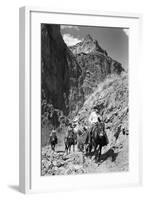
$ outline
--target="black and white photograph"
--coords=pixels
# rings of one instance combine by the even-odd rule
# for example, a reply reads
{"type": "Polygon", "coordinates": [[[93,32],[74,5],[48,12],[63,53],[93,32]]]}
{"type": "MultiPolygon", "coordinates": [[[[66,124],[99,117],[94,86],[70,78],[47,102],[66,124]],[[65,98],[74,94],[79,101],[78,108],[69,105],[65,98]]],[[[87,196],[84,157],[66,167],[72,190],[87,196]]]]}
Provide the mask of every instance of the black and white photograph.
{"type": "Polygon", "coordinates": [[[40,27],[41,37],[41,103],[40,101],[41,117],[41,176],[64,175],[74,175],[94,173],[102,173],[125,172],[129,170],[129,107],[128,98],[129,94],[128,77],[129,57],[128,53],[129,43],[129,29],[127,28],[72,25],[48,24],[42,23],[40,27]]]}

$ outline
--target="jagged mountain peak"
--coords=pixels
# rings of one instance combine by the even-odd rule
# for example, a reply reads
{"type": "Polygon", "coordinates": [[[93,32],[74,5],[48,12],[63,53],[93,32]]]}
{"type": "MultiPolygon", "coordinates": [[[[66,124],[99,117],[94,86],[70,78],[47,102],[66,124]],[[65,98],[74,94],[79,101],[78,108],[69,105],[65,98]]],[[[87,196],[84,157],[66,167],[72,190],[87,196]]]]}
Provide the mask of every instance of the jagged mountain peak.
{"type": "Polygon", "coordinates": [[[99,53],[106,54],[105,50],[102,49],[99,44],[97,40],[96,40],[89,34],[87,34],[83,40],[81,40],[83,41],[75,45],[70,47],[70,49],[73,53],[74,54],[78,54],[83,53],[87,54],[92,53],[97,53],[97,52],[99,53]]]}
{"type": "Polygon", "coordinates": [[[83,42],[89,41],[93,42],[94,40],[90,34],[87,34],[84,39],[83,41],[85,41],[83,42]]]}

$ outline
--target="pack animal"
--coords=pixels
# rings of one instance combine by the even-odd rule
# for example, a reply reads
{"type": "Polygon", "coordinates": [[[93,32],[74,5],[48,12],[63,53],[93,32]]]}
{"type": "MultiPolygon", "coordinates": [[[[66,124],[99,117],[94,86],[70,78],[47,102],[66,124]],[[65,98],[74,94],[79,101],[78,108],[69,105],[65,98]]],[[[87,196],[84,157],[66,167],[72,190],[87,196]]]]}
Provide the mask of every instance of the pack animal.
{"type": "Polygon", "coordinates": [[[77,139],[77,147],[79,151],[84,152],[84,144],[83,135],[85,134],[86,130],[85,126],[84,128],[82,128],[78,126],[77,126],[75,127],[74,127],[73,131],[77,139]]]}
{"type": "Polygon", "coordinates": [[[71,152],[71,146],[73,146],[73,151],[75,151],[75,146],[77,143],[77,139],[76,135],[73,131],[73,129],[69,129],[71,130],[68,130],[67,134],[64,139],[65,146],[65,150],[67,154],[71,152]]]}
{"type": "Polygon", "coordinates": [[[56,134],[56,132],[52,132],[54,133],[51,133],[50,138],[50,142],[52,151],[55,151],[55,147],[58,141],[56,134]]]}
{"type": "Polygon", "coordinates": [[[94,152],[95,154],[97,149],[98,156],[98,160],[100,160],[102,149],[102,147],[108,144],[108,140],[107,136],[105,132],[105,127],[104,123],[99,120],[100,121],[96,123],[91,129],[91,130],[87,136],[87,137],[86,141],[87,145],[86,151],[90,153],[92,150],[93,148],[94,152]],[[98,150],[97,148],[98,146],[98,150]]]}

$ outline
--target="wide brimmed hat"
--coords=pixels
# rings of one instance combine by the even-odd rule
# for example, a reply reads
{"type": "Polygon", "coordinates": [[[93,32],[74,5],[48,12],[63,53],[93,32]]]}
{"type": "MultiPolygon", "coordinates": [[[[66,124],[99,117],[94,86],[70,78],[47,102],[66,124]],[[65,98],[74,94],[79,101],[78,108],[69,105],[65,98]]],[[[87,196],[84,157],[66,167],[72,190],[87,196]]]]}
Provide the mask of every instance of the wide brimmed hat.
{"type": "Polygon", "coordinates": [[[99,110],[98,106],[93,106],[93,110],[99,111],[97,110],[99,110]]]}

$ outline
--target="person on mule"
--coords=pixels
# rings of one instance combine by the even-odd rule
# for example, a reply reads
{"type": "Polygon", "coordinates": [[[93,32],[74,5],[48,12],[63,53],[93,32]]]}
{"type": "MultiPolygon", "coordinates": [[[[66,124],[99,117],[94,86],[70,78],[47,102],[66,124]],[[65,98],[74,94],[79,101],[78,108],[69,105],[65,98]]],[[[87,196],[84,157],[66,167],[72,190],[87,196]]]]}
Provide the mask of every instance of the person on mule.
{"type": "Polygon", "coordinates": [[[50,135],[50,140],[51,148],[54,152],[55,151],[55,147],[58,142],[58,141],[55,129],[53,129],[50,135]]]}
{"type": "Polygon", "coordinates": [[[104,124],[103,119],[102,121],[100,117],[98,117],[98,121],[97,126],[98,126],[99,136],[103,136],[104,138],[103,142],[104,140],[103,145],[103,146],[107,145],[109,142],[105,129],[105,122],[104,124]]]}
{"type": "Polygon", "coordinates": [[[109,143],[107,135],[105,131],[105,125],[103,121],[102,121],[100,117],[98,117],[98,121],[95,123],[91,129],[90,134],[91,139],[92,143],[93,148],[94,146],[94,151],[95,153],[98,146],[98,160],[100,160],[101,153],[102,149],[102,147],[107,145],[109,143]]]}
{"type": "Polygon", "coordinates": [[[73,151],[75,151],[75,146],[77,143],[77,138],[75,133],[74,133],[72,125],[69,125],[65,138],[64,137],[65,149],[66,153],[70,153],[71,151],[71,147],[73,144],[73,151]]]}

